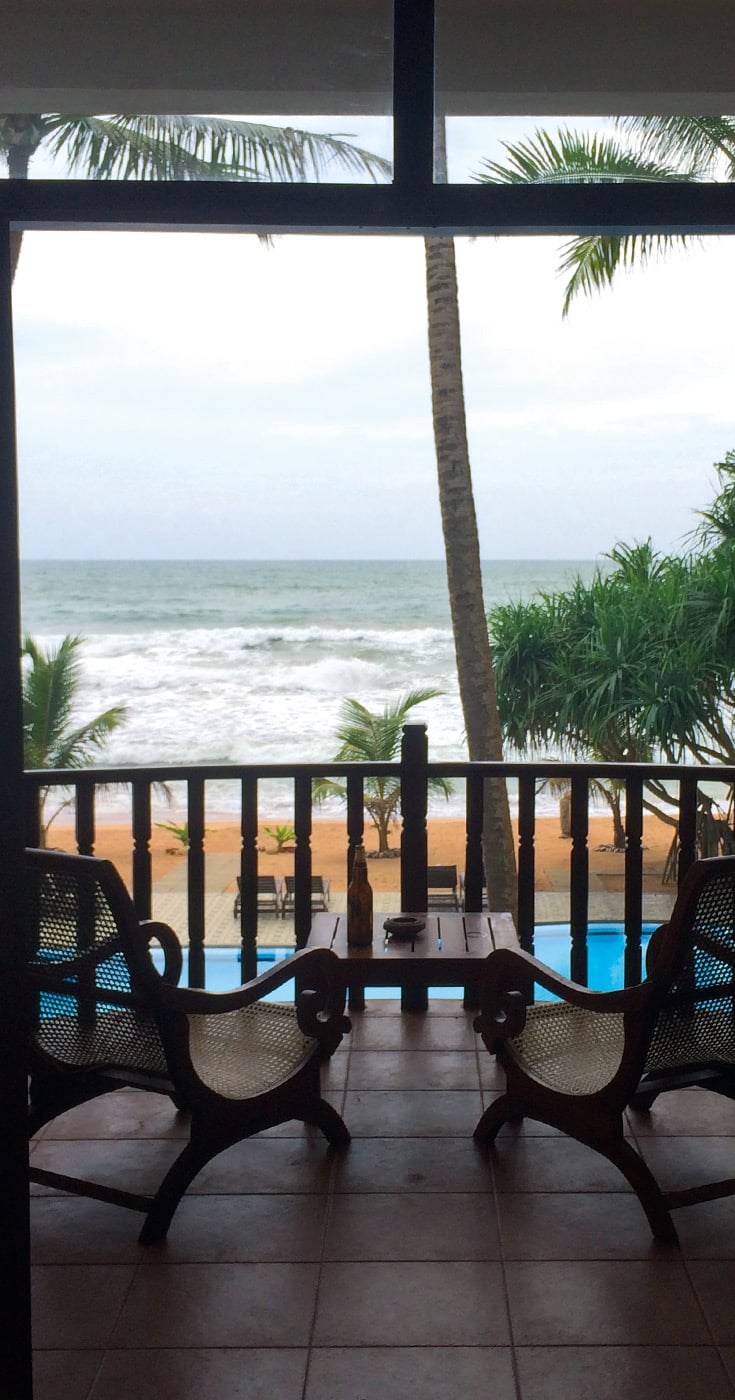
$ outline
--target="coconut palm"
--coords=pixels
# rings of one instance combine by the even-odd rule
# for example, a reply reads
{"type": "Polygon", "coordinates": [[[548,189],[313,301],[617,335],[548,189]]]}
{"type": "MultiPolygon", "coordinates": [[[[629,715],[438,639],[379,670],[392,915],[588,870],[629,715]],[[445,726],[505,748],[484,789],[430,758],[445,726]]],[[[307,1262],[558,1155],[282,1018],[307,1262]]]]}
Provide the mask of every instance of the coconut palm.
{"type": "MultiPolygon", "coordinates": [[[[403,726],[413,708],[441,695],[440,691],[427,688],[410,691],[379,712],[370,711],[356,699],[346,698],[342,703],[337,738],[343,742],[334,759],[338,762],[391,762],[399,756],[403,726]]],[[[364,780],[364,806],[376,830],[378,839],[378,855],[390,855],[390,828],[400,805],[400,783],[391,777],[376,776],[364,780]]],[[[314,784],[313,795],[317,801],[333,796],[346,800],[347,790],[345,784],[330,779],[322,779],[314,784]]],[[[453,788],[447,780],[436,778],[429,781],[430,790],[449,797],[453,788]]]]}
{"type": "MultiPolygon", "coordinates": [[[[22,653],[28,660],[23,676],[24,763],[28,769],[78,769],[88,766],[126,715],[125,706],[115,706],[80,725],[73,722],[80,681],[80,664],[77,652],[83,640],[79,637],[66,635],[57,648],[42,650],[30,636],[24,637],[22,653]]],[[[39,798],[42,844],[45,844],[49,827],[71,799],[64,799],[48,819],[44,819],[46,801],[51,789],[41,788],[39,798]]]]}
{"type": "MultiPolygon", "coordinates": [[[[178,180],[209,179],[295,181],[318,178],[332,166],[376,180],[389,177],[391,163],[356,146],[343,137],[220,117],[200,116],[137,116],[133,115],[81,116],[15,114],[0,116],[0,163],[5,162],[10,178],[27,179],[32,158],[41,150],[65,161],[69,174],[81,174],[94,180],[178,180]]],[[[22,233],[11,233],[11,270],[14,277],[20,252],[22,233]]]]}
{"type": "MultiPolygon", "coordinates": [[[[460,697],[470,760],[503,760],[502,735],[498,711],[492,653],[485,616],[479,540],[468,443],[462,368],[457,273],[454,238],[434,236],[425,238],[428,332],[434,440],[449,598],[460,697]]],[[[506,785],[501,779],[485,782],[483,828],[483,858],[492,907],[516,911],[517,902],[515,852],[506,785]]],[[[436,122],[436,179],[446,181],[445,127],[443,121],[436,122]]]]}
{"type": "MultiPolygon", "coordinates": [[[[633,116],[615,119],[614,125],[628,142],[611,135],[582,133],[563,128],[554,135],[538,129],[528,141],[504,144],[505,162],[484,161],[476,177],[480,182],[512,184],[657,182],[690,182],[735,179],[735,116],[633,116]]],[[[611,284],[619,270],[646,265],[649,260],[687,242],[686,235],[645,234],[577,236],[563,245],[560,272],[567,275],[562,314],[567,314],[576,294],[590,295],[611,284]]]]}

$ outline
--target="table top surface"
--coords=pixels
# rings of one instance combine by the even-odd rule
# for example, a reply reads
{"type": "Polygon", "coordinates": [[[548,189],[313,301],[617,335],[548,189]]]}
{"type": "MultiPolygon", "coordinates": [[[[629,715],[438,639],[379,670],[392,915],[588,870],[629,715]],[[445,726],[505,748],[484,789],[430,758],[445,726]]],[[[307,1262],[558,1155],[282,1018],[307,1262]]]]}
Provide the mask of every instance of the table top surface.
{"type": "Polygon", "coordinates": [[[431,911],[417,916],[425,920],[425,930],[410,938],[396,938],[384,930],[385,919],[392,916],[382,913],[373,915],[373,943],[362,948],[347,945],[347,913],[321,913],[313,915],[310,935],[306,947],[329,947],[340,957],[355,961],[424,962],[428,960],[443,964],[484,958],[493,950],[500,947],[518,948],[518,941],[513,919],[508,912],[469,913],[431,911]]]}

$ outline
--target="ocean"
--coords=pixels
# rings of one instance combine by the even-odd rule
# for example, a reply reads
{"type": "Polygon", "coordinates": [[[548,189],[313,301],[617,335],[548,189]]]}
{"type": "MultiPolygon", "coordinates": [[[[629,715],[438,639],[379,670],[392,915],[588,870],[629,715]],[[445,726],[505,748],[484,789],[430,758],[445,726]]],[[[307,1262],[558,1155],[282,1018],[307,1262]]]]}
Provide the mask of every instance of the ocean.
{"type": "MultiPolygon", "coordinates": [[[[443,694],[415,711],[415,718],[427,722],[431,760],[466,757],[443,561],[210,561],[23,561],[21,575],[23,628],[45,647],[69,633],[83,637],[78,717],[82,721],[115,704],[127,706],[126,721],[112,734],[101,761],[112,765],[328,761],[340,745],[335,735],[342,698],[354,697],[371,709],[381,708],[411,688],[435,687],[443,694]]],[[[575,576],[592,577],[595,561],[496,561],[483,566],[486,605],[564,588],[575,576]]],[[[208,812],[221,815],[237,812],[238,784],[212,784],[207,787],[208,812]]],[[[276,817],[289,815],[290,785],[273,783],[261,797],[261,809],[276,817]]],[[[109,818],[128,810],[128,799],[119,791],[99,794],[98,813],[109,818]]],[[[460,794],[436,809],[450,816],[463,810],[460,794]]]]}

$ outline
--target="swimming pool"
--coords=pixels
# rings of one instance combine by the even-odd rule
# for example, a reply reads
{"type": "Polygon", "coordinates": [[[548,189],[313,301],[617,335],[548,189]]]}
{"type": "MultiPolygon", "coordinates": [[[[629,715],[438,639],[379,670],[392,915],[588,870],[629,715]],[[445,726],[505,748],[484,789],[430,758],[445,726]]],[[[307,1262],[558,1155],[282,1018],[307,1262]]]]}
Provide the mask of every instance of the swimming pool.
{"type": "MultiPolygon", "coordinates": [[[[617,990],[624,986],[624,936],[622,924],[595,922],[588,927],[588,985],[595,990],[617,990]]],[[[570,977],[571,938],[568,924],[537,924],[535,931],[535,955],[560,975],[570,977]]],[[[240,950],[235,947],[210,949],[206,950],[206,984],[208,990],[223,991],[240,985],[240,950]]],[[[292,950],[285,948],[263,948],[258,953],[258,974],[290,956],[292,950]]],[[[400,998],[400,987],[366,987],[366,996],[376,998],[400,998]]],[[[293,997],[293,982],[287,982],[268,995],[268,1000],[287,1000],[293,997]]],[[[457,989],[450,987],[436,987],[429,990],[430,998],[457,998],[457,989]]],[[[643,955],[656,923],[643,924],[641,944],[643,955]]],[[[188,981],[188,950],[184,949],[183,985],[188,981]]],[[[536,994],[539,999],[549,999],[549,993],[537,987],[536,994]]]]}

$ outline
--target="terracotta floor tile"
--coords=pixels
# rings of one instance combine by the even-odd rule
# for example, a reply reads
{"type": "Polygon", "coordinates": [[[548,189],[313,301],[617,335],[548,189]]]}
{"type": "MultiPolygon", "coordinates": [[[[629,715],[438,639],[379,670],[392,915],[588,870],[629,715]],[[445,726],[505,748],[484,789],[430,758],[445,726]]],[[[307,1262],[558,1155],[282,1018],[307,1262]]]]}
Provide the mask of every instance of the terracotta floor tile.
{"type": "Polygon", "coordinates": [[[553,1137],[516,1135],[512,1138],[499,1135],[489,1155],[493,1167],[497,1191],[572,1191],[617,1192],[630,1189],[620,1171],[597,1152],[565,1136],[553,1137]]]}
{"type": "Polygon", "coordinates": [[[713,1092],[699,1088],[690,1088],[661,1094],[655,1101],[650,1112],[646,1114],[630,1109],[628,1115],[634,1134],[644,1136],[654,1135],[699,1136],[735,1136],[735,1102],[713,1092]]]}
{"type": "MultiPolygon", "coordinates": [[[[185,1144],[180,1141],[143,1139],[139,1140],[105,1139],[83,1141],[45,1139],[38,1143],[32,1158],[34,1166],[143,1194],[155,1191],[185,1144]]],[[[48,1193],[51,1187],[37,1187],[40,1193],[48,1193]]]]}
{"type": "Polygon", "coordinates": [[[735,1263],[719,1261],[691,1261],[688,1265],[690,1276],[715,1342],[725,1345],[735,1346],[735,1308],[732,1303],[735,1298],[735,1263]]]}
{"type": "Polygon", "coordinates": [[[682,1137],[663,1136],[659,1137],[642,1137],[637,1141],[642,1155],[662,1189],[671,1190],[714,1182],[732,1177],[735,1172],[735,1145],[730,1137],[682,1137]]]}
{"type": "Polygon", "coordinates": [[[81,1264],[128,1264],[137,1262],[146,1256],[146,1249],[138,1243],[138,1236],[143,1220],[143,1215],[131,1210],[85,1198],[55,1193],[33,1198],[31,1205],[31,1257],[33,1263],[66,1265],[81,1264]]]}
{"type": "Polygon", "coordinates": [[[170,1350],[112,1351],[108,1352],[89,1400],[174,1400],[302,1400],[307,1352],[301,1349],[250,1349],[224,1348],[213,1350],[170,1350]]]}
{"type": "Polygon", "coordinates": [[[44,1265],[32,1267],[33,1345],[39,1349],[95,1350],[109,1345],[113,1330],[135,1276],[135,1266],[101,1265],[44,1265]]]}
{"type": "Polygon", "coordinates": [[[492,1172],[482,1151],[468,1137],[384,1138],[357,1139],[349,1151],[334,1164],[334,1190],[338,1193],[350,1192],[421,1191],[493,1193],[492,1172]]]}
{"type": "Polygon", "coordinates": [[[511,1354],[508,1348],[483,1346],[442,1348],[417,1346],[406,1348],[316,1348],[312,1351],[304,1400],[374,1400],[404,1400],[412,1394],[423,1400],[445,1400],[451,1396],[462,1396],[464,1400],[517,1400],[511,1354]]]}
{"type": "Polygon", "coordinates": [[[463,1260],[496,1259],[500,1256],[494,1203],[489,1199],[486,1206],[473,1195],[451,1194],[404,1194],[335,1196],[331,1204],[324,1256],[330,1260],[463,1260]]]}
{"type": "Polygon", "coordinates": [[[471,1051],[436,1051],[430,1054],[420,1050],[403,1049],[399,1050],[355,1050],[351,1056],[347,1086],[349,1090],[466,1090],[479,1088],[478,1057],[471,1051]]]}
{"type": "Polygon", "coordinates": [[[509,1344],[506,1303],[501,1268],[497,1263],[445,1262],[437,1263],[329,1263],[323,1267],[314,1333],[314,1346],[500,1346],[509,1344]]]}
{"type": "Polygon", "coordinates": [[[646,1217],[635,1195],[630,1192],[547,1193],[524,1192],[520,1193],[499,1193],[497,1199],[503,1258],[508,1260],[599,1259],[638,1259],[679,1257],[675,1246],[661,1244],[654,1240],[646,1217]]]}
{"type": "Polygon", "coordinates": [[[328,1188],[334,1162],[338,1161],[338,1155],[330,1151],[322,1133],[301,1135],[297,1138],[273,1138],[263,1135],[248,1139],[222,1153],[205,1166],[189,1190],[194,1193],[220,1194],[255,1193],[261,1192],[294,1194],[313,1193],[323,1194],[328,1188]]]}
{"type": "Polygon", "coordinates": [[[327,1212],[327,1197],[323,1195],[244,1194],[233,1196],[213,1195],[187,1196],[182,1200],[166,1243],[145,1250],[142,1261],[189,1262],[298,1262],[318,1261],[321,1255],[327,1212]]]}
{"type": "Polygon", "coordinates": [[[390,1017],[373,1016],[370,1011],[353,1014],[352,1050],[372,1049],[379,1050],[416,1049],[425,1052],[433,1050],[447,1051],[460,1050],[470,1051],[475,1049],[477,1037],[472,1027],[472,1014],[462,1012],[451,1015],[438,1016],[430,1009],[428,1013],[407,1013],[390,1017]]]}
{"type": "Polygon", "coordinates": [[[694,1259],[714,1259],[735,1260],[735,1198],[730,1196],[673,1211],[673,1218],[678,1232],[682,1255],[694,1259]]]}
{"type": "MultiPolygon", "coordinates": [[[[92,1385],[105,1355],[103,1351],[75,1351],[65,1350],[35,1351],[33,1359],[33,1390],[34,1400],[88,1400],[92,1385]]],[[[116,1400],[123,1400],[120,1392],[116,1400]]]]}
{"type": "Polygon", "coordinates": [[[514,1341],[518,1346],[571,1345],[677,1345],[709,1343],[711,1339],[682,1263],[663,1261],[597,1261],[508,1263],[506,1269],[514,1341]]]}
{"type": "Polygon", "coordinates": [[[139,1268],[110,1340],[111,1349],[255,1347],[303,1347],[308,1343],[317,1288],[318,1268],[314,1264],[248,1263],[146,1265],[139,1268]]]}
{"type": "Polygon", "coordinates": [[[559,1400],[563,1396],[573,1400],[732,1400],[733,1392],[715,1348],[682,1346],[596,1347],[520,1347],[516,1352],[520,1387],[521,1400],[559,1400]]]}
{"type": "Polygon", "coordinates": [[[348,1090],[345,1097],[344,1118],[353,1137],[419,1137],[454,1136],[470,1138],[481,1111],[480,1089],[473,1091],[386,1091],[374,1090],[354,1091],[348,1090]]]}
{"type": "Polygon", "coordinates": [[[80,1105],[45,1125],[44,1136],[48,1138],[86,1139],[103,1138],[186,1138],[189,1134],[189,1118],[178,1113],[170,1099],[164,1095],[125,1088],[80,1105]]]}

